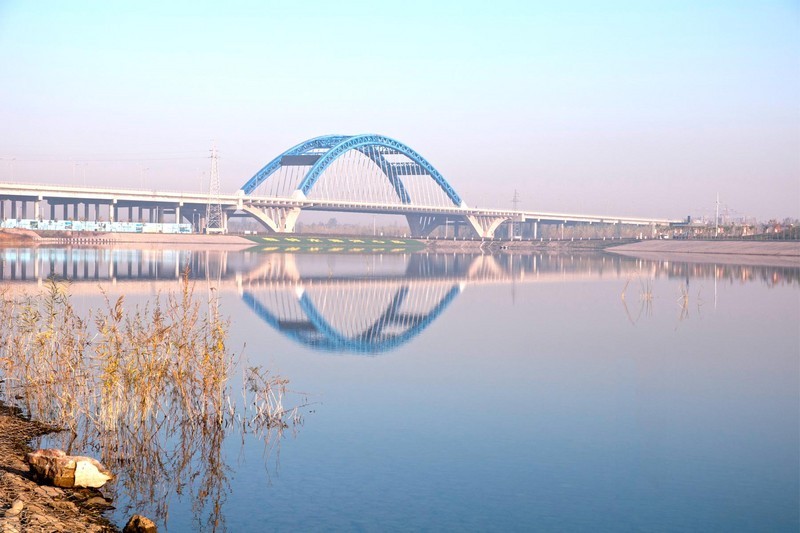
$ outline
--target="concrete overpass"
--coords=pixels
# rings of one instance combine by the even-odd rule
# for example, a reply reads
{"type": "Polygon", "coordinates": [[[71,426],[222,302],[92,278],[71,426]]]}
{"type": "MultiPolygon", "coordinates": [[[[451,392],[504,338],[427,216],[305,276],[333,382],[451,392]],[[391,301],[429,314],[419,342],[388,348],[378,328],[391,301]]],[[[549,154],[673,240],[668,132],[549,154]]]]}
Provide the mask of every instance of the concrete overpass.
{"type": "Polygon", "coordinates": [[[215,196],[199,193],[100,187],[88,187],[0,182],[0,219],[94,220],[156,222],[191,222],[197,232],[203,227],[208,204],[218,202],[224,215],[225,225],[230,217],[252,217],[274,232],[291,232],[301,211],[315,211],[402,215],[409,218],[412,234],[416,236],[424,235],[432,226],[452,224],[454,234],[461,227],[482,229],[476,231],[481,237],[491,238],[503,223],[517,224],[528,238],[538,238],[539,224],[600,224],[662,227],[683,223],[679,220],[651,218],[475,208],[466,206],[428,205],[381,202],[246,195],[243,191],[215,196]]]}

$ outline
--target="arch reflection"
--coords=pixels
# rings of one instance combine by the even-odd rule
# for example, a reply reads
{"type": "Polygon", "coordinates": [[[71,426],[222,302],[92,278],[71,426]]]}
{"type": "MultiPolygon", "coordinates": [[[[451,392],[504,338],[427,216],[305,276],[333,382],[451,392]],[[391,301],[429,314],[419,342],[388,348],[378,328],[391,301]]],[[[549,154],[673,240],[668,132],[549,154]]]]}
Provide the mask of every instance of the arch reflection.
{"type": "Polygon", "coordinates": [[[260,295],[246,290],[242,296],[245,303],[265,322],[288,337],[314,349],[332,352],[350,352],[364,354],[377,354],[389,351],[413,339],[429,326],[452,302],[461,291],[461,285],[425,283],[413,284],[381,283],[374,287],[362,282],[346,286],[317,290],[300,287],[260,295]]]}
{"type": "Polygon", "coordinates": [[[659,260],[598,253],[543,253],[486,255],[466,253],[368,254],[300,254],[191,249],[161,250],[40,247],[42,248],[0,248],[0,281],[5,289],[24,288],[52,276],[70,280],[70,292],[76,295],[98,296],[98,287],[127,295],[146,295],[173,290],[186,271],[199,284],[206,284],[222,296],[223,303],[237,297],[266,324],[294,341],[319,351],[376,355],[393,350],[419,336],[448,309],[466,286],[578,281],[594,279],[620,279],[623,286],[630,279],[714,280],[718,282],[800,286],[800,268],[792,265],[752,265],[711,261],[659,260]]]}

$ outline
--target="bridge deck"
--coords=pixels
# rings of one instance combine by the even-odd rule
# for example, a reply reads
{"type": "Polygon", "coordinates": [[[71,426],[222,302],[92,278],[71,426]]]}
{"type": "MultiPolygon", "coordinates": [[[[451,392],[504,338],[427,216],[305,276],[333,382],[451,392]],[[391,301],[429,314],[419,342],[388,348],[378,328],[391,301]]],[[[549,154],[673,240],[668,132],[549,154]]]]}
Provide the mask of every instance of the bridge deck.
{"type": "Polygon", "coordinates": [[[212,198],[209,194],[188,192],[143,190],[120,188],[81,187],[58,185],[0,182],[0,200],[46,201],[57,204],[68,203],[89,203],[151,206],[156,204],[166,208],[184,207],[202,209],[212,201],[218,201],[224,210],[232,214],[246,207],[267,208],[297,208],[304,210],[347,212],[374,214],[392,214],[407,215],[412,214],[506,218],[519,222],[532,221],[546,223],[595,223],[641,225],[663,225],[680,224],[681,220],[610,215],[600,215],[513,210],[419,205],[404,205],[380,203],[274,197],[246,196],[241,190],[235,194],[224,194],[212,198]]]}

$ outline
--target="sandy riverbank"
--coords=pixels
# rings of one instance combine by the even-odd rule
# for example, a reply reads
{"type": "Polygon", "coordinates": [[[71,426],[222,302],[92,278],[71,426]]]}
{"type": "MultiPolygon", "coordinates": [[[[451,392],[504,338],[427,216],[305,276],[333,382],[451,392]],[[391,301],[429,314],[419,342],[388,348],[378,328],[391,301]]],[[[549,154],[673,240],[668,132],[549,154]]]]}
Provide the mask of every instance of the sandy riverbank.
{"type": "Polygon", "coordinates": [[[254,242],[241,236],[233,235],[173,234],[102,233],[98,232],[50,232],[12,229],[0,230],[0,246],[39,246],[58,245],[111,247],[118,248],[141,248],[145,246],[152,249],[179,249],[222,248],[230,250],[236,250],[248,248],[254,246],[254,242]]]}
{"type": "Polygon", "coordinates": [[[610,252],[650,260],[666,260],[696,262],[787,267],[800,267],[800,242],[794,241],[700,241],[666,240],[652,240],[621,245],[606,249],[610,252]]]}
{"type": "MultiPolygon", "coordinates": [[[[577,240],[530,241],[418,239],[425,249],[435,252],[511,252],[524,253],[536,251],[598,251],[603,250],[650,259],[663,259],[668,255],[675,258],[679,256],[691,261],[732,261],[735,255],[735,262],[754,261],[761,265],[767,257],[783,266],[800,266],[800,241],[728,241],[672,240],[595,239],[577,240]]],[[[0,230],[0,246],[30,246],[53,245],[91,246],[123,248],[178,249],[219,248],[233,250],[240,250],[265,244],[237,235],[170,234],[103,233],[91,232],[36,232],[28,230],[0,230]]]]}
{"type": "Polygon", "coordinates": [[[35,246],[39,242],[40,238],[35,232],[29,230],[5,229],[0,229],[0,246],[35,246]]]}

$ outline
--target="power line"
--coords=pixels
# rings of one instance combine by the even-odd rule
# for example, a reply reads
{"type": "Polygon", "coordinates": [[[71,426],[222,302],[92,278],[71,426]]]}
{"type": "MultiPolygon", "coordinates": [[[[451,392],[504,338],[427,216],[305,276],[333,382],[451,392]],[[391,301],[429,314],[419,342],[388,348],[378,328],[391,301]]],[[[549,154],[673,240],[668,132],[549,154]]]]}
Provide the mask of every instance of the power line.
{"type": "Polygon", "coordinates": [[[129,162],[152,161],[181,160],[186,160],[205,159],[206,156],[196,156],[170,157],[147,157],[125,158],[77,158],[77,157],[65,159],[35,158],[19,158],[21,157],[12,158],[0,157],[0,160],[15,160],[19,162],[49,162],[53,163],[68,162],[129,162]]]}

